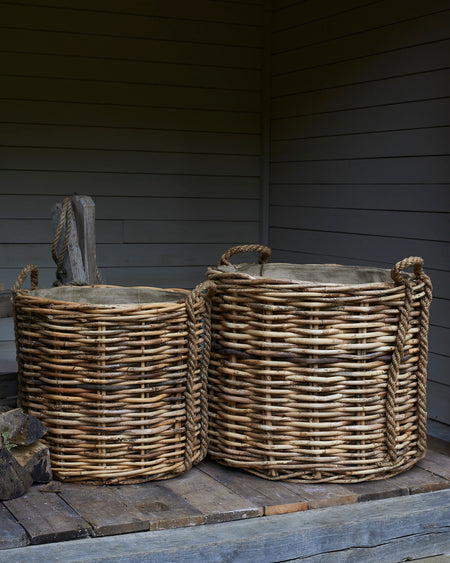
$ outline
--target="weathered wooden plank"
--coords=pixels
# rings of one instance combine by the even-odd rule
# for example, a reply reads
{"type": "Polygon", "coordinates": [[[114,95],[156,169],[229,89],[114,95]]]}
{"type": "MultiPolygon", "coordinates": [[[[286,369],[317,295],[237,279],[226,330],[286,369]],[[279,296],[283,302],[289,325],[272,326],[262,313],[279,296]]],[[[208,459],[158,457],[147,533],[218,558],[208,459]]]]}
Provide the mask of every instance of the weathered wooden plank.
{"type": "Polygon", "coordinates": [[[359,502],[371,501],[409,495],[409,486],[403,482],[396,483],[392,480],[395,478],[388,478],[390,479],[351,484],[345,486],[350,491],[356,494],[359,502]]]}
{"type": "Polygon", "coordinates": [[[95,204],[91,197],[83,195],[75,195],[71,199],[74,215],[75,222],[77,226],[78,242],[83,262],[86,279],[89,284],[95,284],[97,280],[96,245],[95,224],[95,204]]]}
{"type": "Polygon", "coordinates": [[[204,515],[206,523],[211,523],[224,522],[239,519],[252,518],[260,515],[260,509],[255,502],[253,503],[233,492],[208,475],[196,468],[193,468],[186,474],[164,482],[163,486],[182,497],[204,515]]]}
{"type": "Polygon", "coordinates": [[[283,483],[274,481],[266,480],[242,471],[223,467],[210,461],[204,461],[197,467],[202,471],[256,506],[261,507],[262,515],[270,515],[301,511],[308,509],[308,503],[306,499],[299,494],[285,487],[283,483]]]}
{"type": "Polygon", "coordinates": [[[414,467],[406,472],[391,478],[392,485],[395,485],[403,489],[403,487],[407,487],[410,494],[427,493],[432,491],[436,491],[448,488],[449,484],[447,480],[422,469],[418,467],[414,467]]]}
{"type": "Polygon", "coordinates": [[[149,526],[148,519],[138,509],[128,505],[112,488],[78,484],[62,483],[61,490],[61,497],[85,520],[91,525],[94,536],[102,536],[148,530],[149,526]]]}
{"type": "Polygon", "coordinates": [[[428,450],[426,455],[423,459],[418,462],[417,467],[418,467],[432,473],[449,481],[450,479],[450,459],[449,455],[445,455],[436,451],[428,450]]]}
{"type": "Polygon", "coordinates": [[[323,563],[329,560],[335,563],[366,563],[393,562],[409,560],[413,559],[418,562],[425,563],[449,563],[450,559],[450,555],[439,555],[448,552],[450,548],[448,536],[448,532],[441,532],[435,533],[431,532],[429,533],[392,539],[387,543],[382,543],[379,545],[369,547],[361,546],[354,548],[345,549],[338,552],[329,552],[309,557],[302,557],[290,560],[290,563],[302,562],[307,563],[323,563]]]}
{"type": "Polygon", "coordinates": [[[149,520],[150,530],[156,530],[186,526],[198,525],[204,523],[205,519],[204,515],[196,508],[191,505],[184,499],[167,488],[157,483],[151,482],[139,484],[118,486],[114,487],[115,492],[124,500],[128,507],[132,507],[140,512],[149,520]]]}
{"type": "MultiPolygon", "coordinates": [[[[351,548],[356,553],[364,553],[364,557],[351,559],[346,563],[377,563],[381,561],[399,561],[403,559],[430,556],[449,551],[450,491],[439,491],[432,493],[329,508],[325,510],[316,510],[230,522],[192,528],[184,528],[68,542],[64,543],[64,556],[66,561],[80,561],[87,556],[97,563],[113,563],[123,561],[130,563],[141,563],[143,559],[160,563],[183,563],[220,561],[272,563],[276,561],[296,560],[308,557],[321,556],[323,561],[337,561],[340,553],[351,548]],[[370,556],[370,548],[385,547],[384,557],[370,556]],[[388,547],[394,545],[393,556],[389,557],[388,547]]],[[[35,560],[44,560],[48,563],[59,563],[61,555],[61,544],[9,550],[7,563],[23,563],[24,552],[35,560]]]]}
{"type": "Polygon", "coordinates": [[[28,533],[32,544],[38,544],[62,541],[85,537],[89,534],[90,528],[87,522],[57,495],[53,493],[41,493],[39,489],[40,485],[34,485],[26,494],[19,498],[4,502],[4,504],[28,533]]]}
{"type": "MultiPolygon", "coordinates": [[[[63,257],[63,261],[61,270],[59,274],[60,278],[59,281],[64,284],[74,281],[85,283],[87,282],[86,274],[84,269],[83,260],[79,243],[76,220],[70,214],[66,214],[63,225],[56,248],[56,255],[59,259],[64,250],[66,235],[68,238],[68,245],[63,257]]],[[[52,218],[55,236],[59,227],[63,210],[63,203],[56,203],[52,210],[52,218]]]]}
{"type": "Polygon", "coordinates": [[[286,482],[286,487],[300,495],[307,500],[310,509],[322,508],[356,503],[358,499],[358,495],[354,492],[348,489],[347,485],[344,486],[330,483],[307,484],[293,483],[286,482]]]}
{"type": "Polygon", "coordinates": [[[0,505],[0,550],[25,546],[29,544],[28,536],[25,531],[1,502],[0,505]]]}

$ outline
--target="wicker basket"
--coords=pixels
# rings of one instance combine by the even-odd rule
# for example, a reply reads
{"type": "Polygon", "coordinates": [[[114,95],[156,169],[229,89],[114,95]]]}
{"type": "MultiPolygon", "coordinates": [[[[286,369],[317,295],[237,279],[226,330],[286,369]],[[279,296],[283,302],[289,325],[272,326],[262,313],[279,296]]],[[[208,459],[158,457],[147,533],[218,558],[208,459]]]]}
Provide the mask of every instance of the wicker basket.
{"type": "Polygon", "coordinates": [[[187,470],[203,458],[207,449],[207,392],[206,383],[210,344],[210,296],[214,283],[205,282],[192,291],[105,286],[38,288],[38,272],[35,266],[26,266],[13,288],[19,383],[19,404],[28,412],[40,418],[48,428],[45,439],[50,449],[52,468],[56,477],[63,481],[103,483],[131,483],[172,477],[187,470]],[[32,290],[20,289],[25,277],[31,272],[32,290]]]}
{"type": "Polygon", "coordinates": [[[375,268],[327,265],[265,264],[271,250],[258,244],[232,248],[224,254],[217,267],[208,268],[208,278],[216,283],[212,312],[212,345],[209,375],[210,453],[219,463],[243,469],[265,478],[315,482],[329,481],[347,483],[389,477],[408,469],[426,453],[426,381],[428,317],[431,298],[431,282],[422,269],[423,260],[414,256],[398,262],[391,271],[375,268]],[[231,265],[229,259],[235,252],[260,251],[260,264],[231,265]],[[414,265],[414,276],[401,271],[414,265]]]}

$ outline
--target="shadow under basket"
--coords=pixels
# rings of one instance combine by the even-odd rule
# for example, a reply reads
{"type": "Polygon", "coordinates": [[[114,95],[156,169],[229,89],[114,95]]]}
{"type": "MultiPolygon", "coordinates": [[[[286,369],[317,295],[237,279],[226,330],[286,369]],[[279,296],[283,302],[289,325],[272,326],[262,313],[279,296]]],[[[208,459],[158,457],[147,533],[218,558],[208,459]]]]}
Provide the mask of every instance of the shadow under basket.
{"type": "Polygon", "coordinates": [[[277,480],[347,483],[391,477],[409,468],[426,454],[426,372],[428,349],[427,339],[432,283],[422,270],[423,260],[414,256],[398,262],[390,271],[377,268],[330,265],[265,264],[271,249],[258,245],[233,247],[223,255],[217,267],[208,268],[208,278],[217,284],[212,309],[212,345],[209,375],[210,455],[221,464],[243,469],[262,477],[277,480]],[[229,259],[234,253],[261,252],[260,264],[230,264],[229,259]],[[414,265],[414,275],[402,271],[414,265]]]}
{"type": "Polygon", "coordinates": [[[204,282],[192,291],[138,287],[130,288],[110,286],[64,286],[47,289],[38,289],[38,273],[35,266],[26,266],[13,288],[17,355],[19,371],[19,404],[27,412],[39,417],[48,428],[45,440],[50,449],[52,469],[56,478],[63,481],[101,483],[132,483],[174,477],[202,460],[207,451],[207,370],[210,346],[210,297],[214,283],[204,282]],[[20,288],[29,272],[31,274],[32,290],[20,288]]]}

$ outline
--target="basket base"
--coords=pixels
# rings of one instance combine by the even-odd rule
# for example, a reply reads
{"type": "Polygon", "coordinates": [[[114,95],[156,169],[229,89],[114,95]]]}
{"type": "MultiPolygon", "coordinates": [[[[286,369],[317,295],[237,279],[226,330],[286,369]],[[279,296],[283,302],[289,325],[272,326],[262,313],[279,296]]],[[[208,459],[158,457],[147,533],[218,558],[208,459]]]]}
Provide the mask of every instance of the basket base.
{"type": "MultiPolygon", "coordinates": [[[[402,458],[394,465],[381,466],[373,469],[365,469],[349,471],[343,469],[339,471],[335,467],[334,472],[327,468],[315,469],[314,471],[300,470],[276,469],[272,467],[262,468],[253,468],[237,460],[225,459],[210,452],[211,459],[224,466],[236,469],[240,469],[264,479],[275,481],[282,481],[305,484],[326,483],[347,484],[371,481],[382,480],[396,476],[410,469],[425,456],[426,452],[425,450],[421,456],[406,459],[402,458]]],[[[261,462],[257,465],[261,466],[261,462]]]]}

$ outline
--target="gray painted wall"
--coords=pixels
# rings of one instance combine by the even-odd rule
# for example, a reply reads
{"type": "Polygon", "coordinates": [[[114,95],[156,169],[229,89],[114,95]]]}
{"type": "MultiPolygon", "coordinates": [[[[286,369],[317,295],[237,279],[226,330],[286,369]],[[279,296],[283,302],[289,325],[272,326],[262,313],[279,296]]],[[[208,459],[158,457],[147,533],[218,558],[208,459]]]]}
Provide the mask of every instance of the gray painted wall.
{"type": "Polygon", "coordinates": [[[416,1],[378,2],[348,1],[343,4],[330,1],[292,3],[275,0],[272,38],[271,175],[270,240],[275,260],[297,262],[331,262],[389,267],[402,258],[412,255],[422,256],[434,286],[430,334],[429,393],[429,412],[432,418],[450,423],[450,352],[450,189],[450,5],[443,1],[416,1]]]}
{"type": "Polygon", "coordinates": [[[54,281],[54,266],[51,257],[52,228],[50,218],[52,204],[75,191],[93,196],[97,213],[97,260],[106,283],[191,287],[203,279],[206,266],[216,262],[221,253],[231,245],[259,238],[261,79],[263,36],[262,8],[260,0],[242,3],[211,0],[150,2],[105,0],[46,2],[38,0],[1,5],[0,64],[2,79],[0,114],[0,281],[10,287],[24,263],[35,262],[42,271],[42,286],[54,281]]]}
{"type": "MultiPolygon", "coordinates": [[[[262,0],[170,0],[159,2],[105,0],[47,2],[32,0],[20,3],[1,3],[0,57],[2,72],[0,115],[0,281],[10,287],[23,265],[32,261],[40,266],[42,286],[53,283],[51,205],[74,191],[93,195],[97,210],[97,259],[106,283],[191,287],[204,278],[205,269],[228,247],[242,242],[267,241],[274,248],[273,259],[297,262],[335,262],[389,267],[404,256],[420,254],[435,286],[430,337],[430,416],[448,422],[449,324],[449,171],[448,150],[450,137],[449,10],[448,1],[311,1],[273,0],[272,7],[262,0]]],[[[0,349],[9,349],[12,331],[10,320],[0,322],[0,349]]]]}

